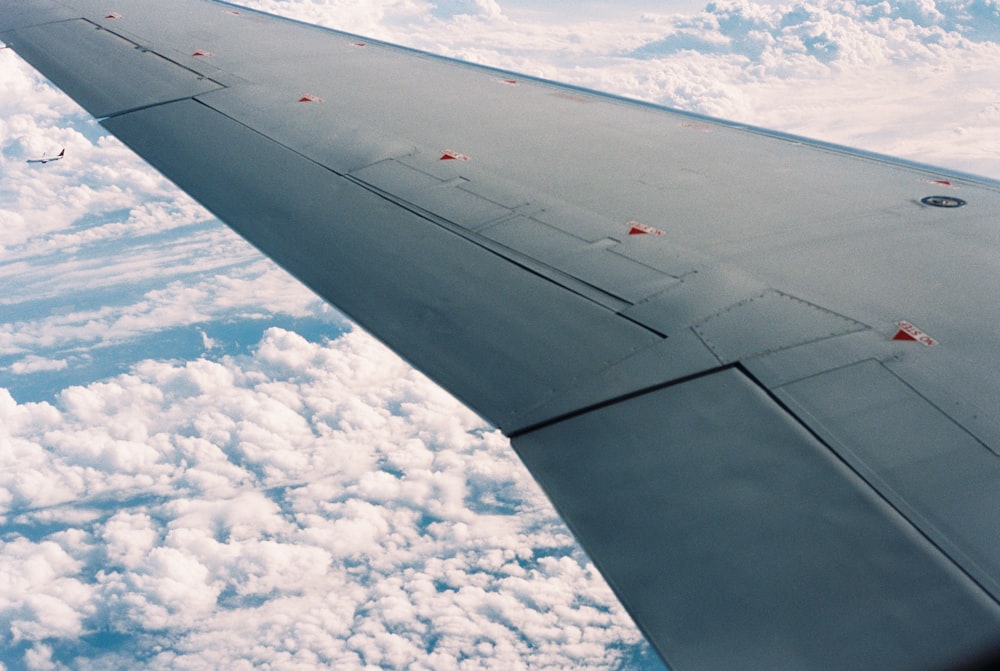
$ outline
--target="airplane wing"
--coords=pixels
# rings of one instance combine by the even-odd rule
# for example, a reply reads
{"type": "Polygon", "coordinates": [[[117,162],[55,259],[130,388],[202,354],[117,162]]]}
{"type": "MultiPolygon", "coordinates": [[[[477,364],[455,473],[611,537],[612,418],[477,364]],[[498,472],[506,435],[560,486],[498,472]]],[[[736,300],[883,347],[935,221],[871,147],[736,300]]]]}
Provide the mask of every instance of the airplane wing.
{"type": "Polygon", "coordinates": [[[1000,640],[1000,324],[999,183],[449,60],[208,0],[0,0],[0,39],[71,96],[142,157],[272,258],[503,431],[654,647],[674,669],[951,669],[989,653],[1000,640]]]}

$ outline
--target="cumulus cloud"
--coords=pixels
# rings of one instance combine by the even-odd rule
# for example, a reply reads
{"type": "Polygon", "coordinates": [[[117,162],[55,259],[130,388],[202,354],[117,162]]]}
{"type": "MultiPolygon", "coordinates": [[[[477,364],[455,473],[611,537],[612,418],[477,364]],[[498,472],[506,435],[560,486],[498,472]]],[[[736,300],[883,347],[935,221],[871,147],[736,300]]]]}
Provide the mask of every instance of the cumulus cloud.
{"type": "Polygon", "coordinates": [[[83,563],[54,541],[49,540],[34,544],[22,537],[3,544],[3,551],[0,555],[0,619],[4,624],[8,644],[24,641],[41,641],[47,638],[74,637],[83,632],[83,620],[89,611],[88,600],[91,590],[79,579],[78,572],[83,563]]]}
{"type": "Polygon", "coordinates": [[[501,7],[493,0],[436,0],[430,15],[443,19],[452,19],[462,16],[475,16],[496,19],[502,16],[501,7]]]}
{"type": "Polygon", "coordinates": [[[713,114],[868,149],[994,176],[999,175],[998,142],[991,113],[998,95],[989,63],[999,56],[997,42],[983,39],[984,28],[970,29],[965,17],[981,12],[976,2],[906,3],[822,2],[764,5],[744,2],[713,2],[700,15],[661,21],[665,35],[631,51],[630,55],[649,62],[646,72],[654,72],[662,63],[668,73],[688,63],[688,82],[673,84],[670,78],[652,76],[653,90],[639,91],[640,96],[713,114]]]}
{"type": "Polygon", "coordinates": [[[0,474],[6,532],[45,524],[65,529],[37,542],[15,535],[0,552],[10,584],[1,589],[0,616],[8,625],[0,643],[36,642],[48,646],[56,657],[75,649],[81,636],[121,635],[132,642],[96,656],[104,661],[138,653],[137,646],[156,641],[164,650],[145,659],[146,668],[207,668],[241,659],[256,665],[295,660],[345,668],[461,668],[457,660],[477,658],[476,668],[518,668],[527,657],[532,668],[609,668],[639,639],[600,577],[582,556],[499,434],[358,330],[330,342],[311,342],[290,331],[268,329],[252,356],[176,363],[145,361],[127,375],[63,391],[55,404],[18,404],[6,395],[2,404],[2,442],[17,450],[0,474]]]}
{"type": "Polygon", "coordinates": [[[62,359],[51,359],[34,355],[29,355],[11,365],[9,369],[13,374],[18,375],[27,374],[40,371],[52,371],[65,369],[68,365],[66,361],[62,359]]]}

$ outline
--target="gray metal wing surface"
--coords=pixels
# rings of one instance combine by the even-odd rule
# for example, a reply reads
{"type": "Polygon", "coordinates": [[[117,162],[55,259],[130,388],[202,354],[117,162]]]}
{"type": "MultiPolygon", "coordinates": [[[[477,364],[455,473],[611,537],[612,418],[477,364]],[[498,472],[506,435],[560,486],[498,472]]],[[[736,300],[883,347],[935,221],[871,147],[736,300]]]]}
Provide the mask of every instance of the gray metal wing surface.
{"type": "Polygon", "coordinates": [[[1000,641],[1000,300],[1000,184],[458,62],[207,0],[0,0],[0,38],[140,155],[251,242],[503,431],[654,647],[674,669],[950,669],[988,654],[1000,641]]]}

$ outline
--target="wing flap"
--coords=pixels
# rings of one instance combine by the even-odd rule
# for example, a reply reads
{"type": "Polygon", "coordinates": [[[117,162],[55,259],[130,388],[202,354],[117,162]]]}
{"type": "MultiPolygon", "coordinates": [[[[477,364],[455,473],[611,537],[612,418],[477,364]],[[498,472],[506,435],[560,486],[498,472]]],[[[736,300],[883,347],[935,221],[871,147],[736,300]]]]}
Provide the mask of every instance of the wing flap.
{"type": "Polygon", "coordinates": [[[515,437],[513,445],[642,629],[672,667],[685,670],[754,669],[920,670],[949,668],[980,651],[988,651],[1000,629],[1000,607],[976,584],[766,393],[737,369],[731,368],[587,412],[515,437]]]}

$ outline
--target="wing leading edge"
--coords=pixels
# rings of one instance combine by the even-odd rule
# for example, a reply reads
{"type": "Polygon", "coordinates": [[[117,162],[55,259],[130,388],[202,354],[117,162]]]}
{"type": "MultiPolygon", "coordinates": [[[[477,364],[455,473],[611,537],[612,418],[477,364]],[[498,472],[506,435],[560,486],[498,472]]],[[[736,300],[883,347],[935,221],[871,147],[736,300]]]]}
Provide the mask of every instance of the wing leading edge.
{"type": "Polygon", "coordinates": [[[1000,208],[996,184],[682,114],[431,56],[317,28],[206,0],[120,2],[116,16],[95,0],[25,2],[0,1],[0,38],[73,97],[146,160],[275,260],[514,438],[513,445],[654,646],[674,668],[940,668],[983,654],[1000,639],[999,426],[981,400],[999,398],[992,344],[970,334],[1000,331],[1000,312],[977,299],[1000,270],[988,221],[1000,208]],[[937,278],[915,278],[904,291],[886,280],[915,259],[942,269],[937,278]],[[937,347],[891,339],[901,318],[932,332],[937,347]],[[925,199],[944,178],[960,190],[961,208],[944,208],[925,199]],[[198,22],[198,45],[187,28],[198,22]]]}

